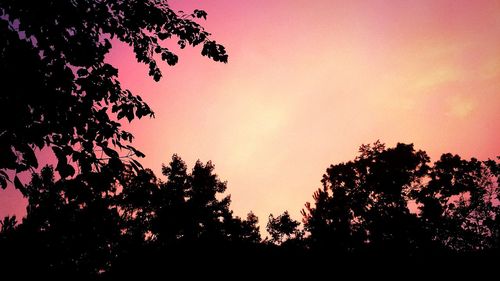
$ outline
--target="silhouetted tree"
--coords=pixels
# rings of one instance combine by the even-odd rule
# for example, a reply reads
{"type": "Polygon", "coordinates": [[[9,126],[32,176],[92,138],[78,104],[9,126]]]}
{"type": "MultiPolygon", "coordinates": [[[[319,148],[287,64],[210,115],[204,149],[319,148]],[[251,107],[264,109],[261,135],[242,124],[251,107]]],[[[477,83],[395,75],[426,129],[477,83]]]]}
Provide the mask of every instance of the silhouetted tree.
{"type": "Polygon", "coordinates": [[[376,142],[373,146],[365,145],[360,147],[360,155],[354,161],[330,166],[323,178],[323,188],[315,192],[314,197],[316,206],[312,207],[308,202],[303,212],[306,229],[310,231],[312,245],[324,249],[329,249],[336,254],[359,253],[367,251],[391,254],[401,253],[410,253],[418,247],[417,219],[416,214],[411,213],[408,206],[408,193],[412,188],[420,183],[420,179],[427,172],[429,159],[424,151],[415,151],[412,145],[399,144],[394,148],[386,149],[383,144],[376,142]]]}
{"type": "Polygon", "coordinates": [[[180,157],[174,155],[169,165],[163,167],[163,173],[167,178],[167,182],[160,182],[157,197],[152,205],[157,207],[154,211],[156,215],[153,220],[153,233],[159,242],[164,243],[175,241],[181,241],[187,243],[194,241],[209,241],[213,243],[217,241],[243,241],[260,242],[260,235],[257,225],[258,219],[253,213],[249,213],[246,220],[235,217],[229,207],[231,201],[229,195],[220,198],[227,188],[226,183],[219,180],[218,176],[213,171],[215,166],[210,162],[204,164],[198,160],[190,173],[187,172],[187,167],[180,157]]]}
{"type": "Polygon", "coordinates": [[[497,168],[499,164],[492,161],[481,162],[474,158],[466,160],[457,155],[448,154],[441,155],[440,160],[436,162],[429,174],[430,179],[427,184],[413,191],[411,195],[419,204],[420,216],[425,226],[426,231],[431,234],[433,240],[438,242],[450,250],[461,253],[482,251],[494,248],[498,238],[496,221],[500,218],[498,203],[500,192],[498,184],[498,172],[497,168]],[[493,181],[497,177],[497,182],[493,181]]]}
{"type": "Polygon", "coordinates": [[[275,218],[271,213],[269,216],[268,221],[266,229],[271,236],[270,242],[277,245],[281,245],[288,242],[292,240],[298,240],[302,239],[303,235],[302,231],[298,229],[300,222],[292,219],[287,210],[283,213],[275,218]]]}
{"type": "Polygon", "coordinates": [[[226,189],[226,183],[219,180],[218,176],[213,171],[215,166],[210,162],[204,164],[198,160],[189,173],[185,163],[179,156],[174,155],[171,162],[162,169],[163,175],[167,177],[165,182],[159,180],[148,170],[140,171],[134,177],[135,171],[130,170],[131,174],[123,184],[123,189],[119,199],[126,228],[122,230],[126,243],[126,247],[119,266],[114,269],[113,276],[129,275],[130,268],[139,268],[143,271],[149,267],[150,272],[162,273],[167,265],[173,265],[184,268],[186,264],[182,261],[189,259],[192,264],[210,264],[228,259],[231,255],[238,254],[239,250],[245,251],[252,250],[260,241],[258,219],[253,213],[249,213],[245,221],[234,215],[230,208],[230,196],[222,196],[226,189]]]}
{"type": "Polygon", "coordinates": [[[246,220],[241,221],[241,230],[239,233],[238,240],[245,241],[253,243],[257,243],[261,241],[260,228],[258,225],[258,218],[253,212],[249,212],[247,215],[246,220]]]}
{"type": "Polygon", "coordinates": [[[228,217],[230,198],[229,196],[225,197],[220,200],[216,199],[216,194],[222,194],[226,189],[226,183],[219,180],[216,174],[213,173],[214,166],[210,161],[205,165],[199,161],[197,161],[191,173],[187,173],[187,169],[183,161],[178,156],[174,155],[170,164],[163,167],[163,173],[169,180],[165,183],[160,184],[160,199],[157,201],[162,202],[157,211],[157,215],[158,239],[166,238],[166,241],[173,239],[186,241],[187,242],[206,239],[212,240],[222,238],[223,234],[221,231],[224,218],[228,217]]]}
{"type": "MultiPolygon", "coordinates": [[[[157,62],[158,57],[169,65],[175,65],[179,58],[161,43],[168,39],[175,39],[180,47],[203,45],[201,54],[217,61],[228,62],[225,48],[209,38],[209,33],[194,20],[207,17],[204,11],[196,10],[191,14],[172,11],[167,1],[145,0],[113,1],[27,1],[5,0],[0,2],[0,76],[2,80],[2,94],[0,98],[0,187],[5,188],[9,179],[6,171],[13,170],[17,173],[39,166],[34,148],[51,147],[58,160],[56,170],[62,178],[75,175],[75,168],[70,162],[76,162],[81,172],[88,172],[109,162],[121,162],[119,152],[123,149],[128,151],[128,155],[144,156],[138,151],[126,143],[132,142],[132,134],[121,129],[120,123],[114,120],[125,118],[129,121],[146,116],[154,116],[153,111],[140,97],[123,88],[118,78],[118,69],[103,61],[112,46],[111,40],[116,39],[132,47],[138,62],[149,65],[149,74],[157,82],[162,75],[157,62]]],[[[16,187],[22,187],[21,181],[15,176],[14,181],[16,187]]]]}
{"type": "Polygon", "coordinates": [[[469,162],[451,154],[445,154],[432,167],[428,165],[429,158],[424,151],[414,151],[413,145],[399,144],[394,148],[386,148],[379,141],[371,145],[363,145],[360,149],[360,155],[353,161],[330,166],[322,179],[323,187],[314,193],[315,205],[307,204],[303,213],[306,230],[310,232],[309,241],[313,249],[329,252],[334,255],[358,254],[397,255],[435,255],[477,252],[494,249],[498,242],[499,198],[498,181],[498,163],[492,160],[481,162],[473,158],[469,162]]]}

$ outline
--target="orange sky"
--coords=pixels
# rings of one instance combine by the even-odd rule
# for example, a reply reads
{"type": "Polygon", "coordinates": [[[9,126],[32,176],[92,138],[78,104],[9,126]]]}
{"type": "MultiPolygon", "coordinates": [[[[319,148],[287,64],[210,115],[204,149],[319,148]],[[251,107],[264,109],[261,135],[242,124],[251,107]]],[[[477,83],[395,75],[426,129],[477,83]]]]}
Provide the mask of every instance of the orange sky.
{"type": "MultiPolygon", "coordinates": [[[[228,193],[232,194],[232,206],[236,214],[242,216],[252,209],[258,216],[264,229],[269,213],[278,214],[288,209],[294,218],[300,219],[299,211],[320,185],[320,179],[328,165],[353,159],[360,144],[381,140],[391,146],[399,142],[415,143],[416,147],[427,151],[434,160],[443,152],[457,153],[465,157],[492,158],[500,154],[500,1],[402,1],[342,1],[195,0],[189,1],[171,1],[174,7],[188,11],[200,7],[208,12],[208,20],[202,23],[229,52],[229,63],[225,65],[213,62],[199,55],[200,49],[178,51],[181,60],[176,67],[163,66],[164,78],[157,84],[147,74],[147,67],[136,63],[130,48],[117,44],[107,60],[119,67],[119,76],[124,86],[141,95],[155,109],[156,119],[135,121],[127,126],[136,136],[134,144],[148,156],[142,162],[160,175],[161,163],[168,163],[172,154],[177,153],[192,167],[197,158],[203,161],[212,160],[221,179],[228,181],[228,193]]],[[[0,196],[0,214],[12,213],[20,205],[12,203],[13,192],[3,192],[0,196]]]]}

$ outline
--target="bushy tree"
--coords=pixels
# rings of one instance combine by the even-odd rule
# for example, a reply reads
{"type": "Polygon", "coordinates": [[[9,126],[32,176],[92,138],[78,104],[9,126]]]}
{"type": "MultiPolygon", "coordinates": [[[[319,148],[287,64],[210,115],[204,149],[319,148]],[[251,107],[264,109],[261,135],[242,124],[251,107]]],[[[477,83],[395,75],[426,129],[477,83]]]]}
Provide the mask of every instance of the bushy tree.
{"type": "Polygon", "coordinates": [[[500,192],[498,184],[498,172],[497,168],[500,163],[491,160],[482,162],[474,158],[466,160],[457,155],[448,154],[441,155],[440,160],[436,162],[429,174],[429,180],[427,184],[412,192],[412,196],[419,204],[420,216],[427,232],[432,235],[432,240],[436,241],[448,249],[460,253],[481,251],[497,247],[497,223],[500,218],[500,210],[498,204],[500,192]]]}
{"type": "Polygon", "coordinates": [[[312,244],[319,248],[332,250],[336,254],[359,253],[364,251],[407,252],[415,250],[418,237],[415,228],[417,221],[416,214],[410,212],[408,204],[408,193],[416,186],[420,184],[421,177],[427,172],[429,159],[424,151],[415,151],[412,145],[399,144],[394,148],[386,149],[383,144],[376,142],[373,146],[367,145],[361,146],[359,156],[353,161],[330,166],[322,179],[323,187],[314,193],[315,204],[314,208],[308,203],[303,211],[306,229],[310,231],[312,244]]]}
{"type": "Polygon", "coordinates": [[[398,143],[395,148],[387,148],[379,142],[372,145],[363,145],[360,149],[360,155],[353,161],[330,166],[322,179],[323,187],[314,193],[314,205],[308,203],[303,211],[305,227],[310,234],[308,238],[312,249],[326,251],[334,255],[371,254],[396,256],[460,254],[489,251],[498,248],[498,222],[500,218],[498,203],[499,196],[498,179],[498,163],[492,160],[482,162],[475,159],[465,160],[456,155],[445,154],[433,166],[429,165],[430,159],[424,151],[415,151],[412,145],[398,143]]]}

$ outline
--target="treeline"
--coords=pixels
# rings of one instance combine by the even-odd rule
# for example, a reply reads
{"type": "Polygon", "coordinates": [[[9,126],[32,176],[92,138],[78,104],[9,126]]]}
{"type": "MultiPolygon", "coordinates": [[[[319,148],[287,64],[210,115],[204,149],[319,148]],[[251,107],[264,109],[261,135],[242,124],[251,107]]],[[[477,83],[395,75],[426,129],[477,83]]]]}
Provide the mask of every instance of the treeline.
{"type": "Polygon", "coordinates": [[[432,166],[425,151],[415,151],[413,145],[399,144],[393,148],[387,148],[377,141],[374,145],[362,145],[359,154],[353,161],[330,166],[323,176],[322,187],[313,194],[314,203],[306,203],[301,223],[292,219],[287,211],[277,216],[270,215],[266,225],[269,237],[261,238],[257,216],[250,212],[245,219],[235,216],[230,208],[230,195],[225,195],[226,185],[214,172],[214,164],[197,162],[190,171],[177,154],[161,171],[167,180],[160,180],[149,170],[126,165],[119,174],[108,164],[97,172],[78,175],[70,179],[55,180],[52,166],[43,168],[21,192],[28,199],[27,216],[18,224],[15,217],[4,217],[0,234],[1,264],[6,268],[17,269],[19,274],[55,277],[68,277],[114,279],[158,274],[200,267],[241,266],[249,262],[261,266],[285,261],[305,263],[328,258],[350,259],[381,258],[498,257],[500,244],[499,161],[466,160],[456,155],[444,154],[432,166]]]}

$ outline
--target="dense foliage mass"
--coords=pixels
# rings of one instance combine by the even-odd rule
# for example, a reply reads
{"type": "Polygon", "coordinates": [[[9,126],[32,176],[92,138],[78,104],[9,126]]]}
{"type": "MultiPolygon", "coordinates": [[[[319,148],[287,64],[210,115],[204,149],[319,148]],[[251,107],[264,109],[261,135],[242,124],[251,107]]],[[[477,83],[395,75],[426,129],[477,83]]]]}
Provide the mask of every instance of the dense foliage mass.
{"type": "Polygon", "coordinates": [[[413,145],[399,144],[393,148],[386,149],[383,144],[377,142],[373,145],[363,145],[360,149],[360,155],[353,161],[330,166],[322,179],[323,187],[314,193],[314,206],[308,203],[303,211],[305,226],[310,233],[309,240],[311,248],[334,253],[340,255],[363,255],[372,253],[390,255],[435,255],[468,254],[492,251],[500,246],[500,215],[499,162],[491,160],[482,162],[476,159],[466,160],[457,155],[443,154],[440,159],[431,166],[427,155],[423,150],[415,151],[413,145]]]}
{"type": "Polygon", "coordinates": [[[151,170],[124,169],[117,180],[109,164],[97,172],[81,174],[71,179],[54,180],[54,170],[46,166],[39,174],[35,174],[23,193],[29,200],[26,217],[18,225],[15,217],[5,217],[0,234],[1,264],[20,269],[27,267],[40,276],[78,276],[88,278],[108,278],[129,277],[135,274],[163,274],[202,265],[215,268],[222,264],[236,266],[252,262],[256,271],[264,270],[265,265],[285,262],[303,267],[313,261],[324,262],[330,259],[381,257],[406,260],[410,258],[498,257],[500,244],[499,161],[464,160],[457,155],[445,154],[431,166],[426,152],[414,150],[413,145],[399,144],[393,148],[385,148],[383,144],[361,145],[360,154],[354,161],[330,166],[323,177],[323,186],[314,193],[314,203],[307,203],[303,212],[303,227],[286,212],[278,216],[270,215],[266,227],[271,237],[262,240],[257,218],[251,211],[244,220],[234,215],[230,208],[230,197],[224,194],[227,185],[215,175],[212,162],[204,164],[198,161],[190,171],[178,156],[174,155],[170,163],[162,168],[165,180],[158,179],[151,170]]]}

